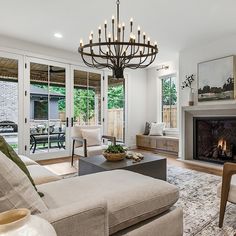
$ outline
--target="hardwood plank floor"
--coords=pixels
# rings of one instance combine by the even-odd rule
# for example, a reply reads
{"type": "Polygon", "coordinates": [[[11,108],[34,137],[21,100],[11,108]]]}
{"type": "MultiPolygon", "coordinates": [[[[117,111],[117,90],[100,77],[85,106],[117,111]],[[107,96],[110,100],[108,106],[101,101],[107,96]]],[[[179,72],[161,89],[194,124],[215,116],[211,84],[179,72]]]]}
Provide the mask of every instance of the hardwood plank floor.
{"type": "MultiPolygon", "coordinates": [[[[77,172],[78,161],[76,157],[74,160],[74,166],[71,166],[71,157],[64,157],[62,158],[54,159],[38,161],[39,164],[43,165],[50,170],[56,173],[58,173],[62,175],[69,174],[77,172]]],[[[167,158],[167,162],[169,165],[178,166],[180,167],[198,171],[216,175],[221,176],[222,176],[222,168],[211,166],[205,166],[192,163],[187,163],[183,161],[179,160],[172,156],[164,156],[167,158]]],[[[135,150],[135,151],[143,153],[151,153],[150,151],[139,150],[135,150]]],[[[152,153],[153,155],[161,155],[152,153]]]]}

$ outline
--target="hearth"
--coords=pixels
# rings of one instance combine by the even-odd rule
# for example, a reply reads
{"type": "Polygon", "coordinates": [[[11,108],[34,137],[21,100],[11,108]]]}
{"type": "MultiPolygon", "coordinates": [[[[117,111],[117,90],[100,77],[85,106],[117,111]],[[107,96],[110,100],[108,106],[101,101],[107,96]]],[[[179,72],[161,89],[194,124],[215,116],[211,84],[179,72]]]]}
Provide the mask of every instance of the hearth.
{"type": "Polygon", "coordinates": [[[193,143],[193,158],[199,160],[221,163],[228,162],[236,162],[236,117],[194,117],[194,124],[193,126],[194,130],[193,134],[194,138],[193,143]]]}

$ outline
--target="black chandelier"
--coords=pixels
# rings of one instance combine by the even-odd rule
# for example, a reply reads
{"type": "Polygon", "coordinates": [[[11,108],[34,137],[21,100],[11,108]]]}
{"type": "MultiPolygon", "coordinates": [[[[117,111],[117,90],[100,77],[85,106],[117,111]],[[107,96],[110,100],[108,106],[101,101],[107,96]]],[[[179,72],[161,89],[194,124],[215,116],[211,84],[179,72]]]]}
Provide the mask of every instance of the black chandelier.
{"type": "Polygon", "coordinates": [[[135,34],[133,27],[133,18],[130,19],[130,31],[128,36],[128,40],[126,40],[125,29],[125,24],[120,22],[119,9],[120,1],[118,0],[116,1],[117,9],[117,19],[113,15],[112,18],[111,31],[109,32],[108,28],[107,21],[105,21],[104,26],[104,31],[99,25],[98,32],[98,40],[96,43],[94,39],[94,34],[92,31],[89,36],[89,43],[84,45],[82,40],[80,40],[80,45],[78,51],[81,55],[84,62],[87,66],[92,67],[99,69],[108,68],[112,70],[114,78],[124,78],[123,72],[125,68],[135,69],[140,68],[145,68],[151,64],[155,59],[158,52],[157,43],[152,44],[149,37],[147,39],[145,32],[141,33],[140,27],[137,28],[137,37],[135,34]],[[102,33],[104,34],[102,37],[102,33]]]}

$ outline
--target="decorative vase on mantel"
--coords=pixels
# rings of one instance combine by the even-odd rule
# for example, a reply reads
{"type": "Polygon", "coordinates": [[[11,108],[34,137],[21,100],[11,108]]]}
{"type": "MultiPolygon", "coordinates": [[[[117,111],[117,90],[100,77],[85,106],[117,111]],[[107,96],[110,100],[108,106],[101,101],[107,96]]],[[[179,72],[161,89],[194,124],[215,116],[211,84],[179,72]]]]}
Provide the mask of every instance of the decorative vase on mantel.
{"type": "Polygon", "coordinates": [[[189,106],[193,106],[194,104],[194,92],[193,88],[189,88],[189,106]]]}
{"type": "Polygon", "coordinates": [[[185,77],[186,78],[182,83],[182,89],[188,88],[189,90],[189,106],[193,106],[194,104],[194,92],[192,86],[193,81],[194,83],[195,77],[194,79],[194,74],[192,74],[188,76],[187,74],[185,77]]]}
{"type": "Polygon", "coordinates": [[[31,214],[29,210],[24,208],[20,208],[22,209],[16,209],[0,213],[0,236],[52,236],[56,236],[56,233],[52,225],[44,219],[40,217],[31,214]]]}

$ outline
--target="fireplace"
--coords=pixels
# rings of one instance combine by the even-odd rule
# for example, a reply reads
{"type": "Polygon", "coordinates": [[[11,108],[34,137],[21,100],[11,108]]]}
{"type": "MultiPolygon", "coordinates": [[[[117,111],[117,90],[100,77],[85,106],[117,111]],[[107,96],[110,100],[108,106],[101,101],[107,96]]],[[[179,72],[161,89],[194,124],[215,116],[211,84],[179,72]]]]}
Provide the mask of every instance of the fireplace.
{"type": "Polygon", "coordinates": [[[211,162],[223,163],[227,161],[228,162],[236,162],[236,117],[194,117],[194,122],[193,129],[194,127],[193,137],[194,135],[193,144],[193,159],[211,162]]]}

